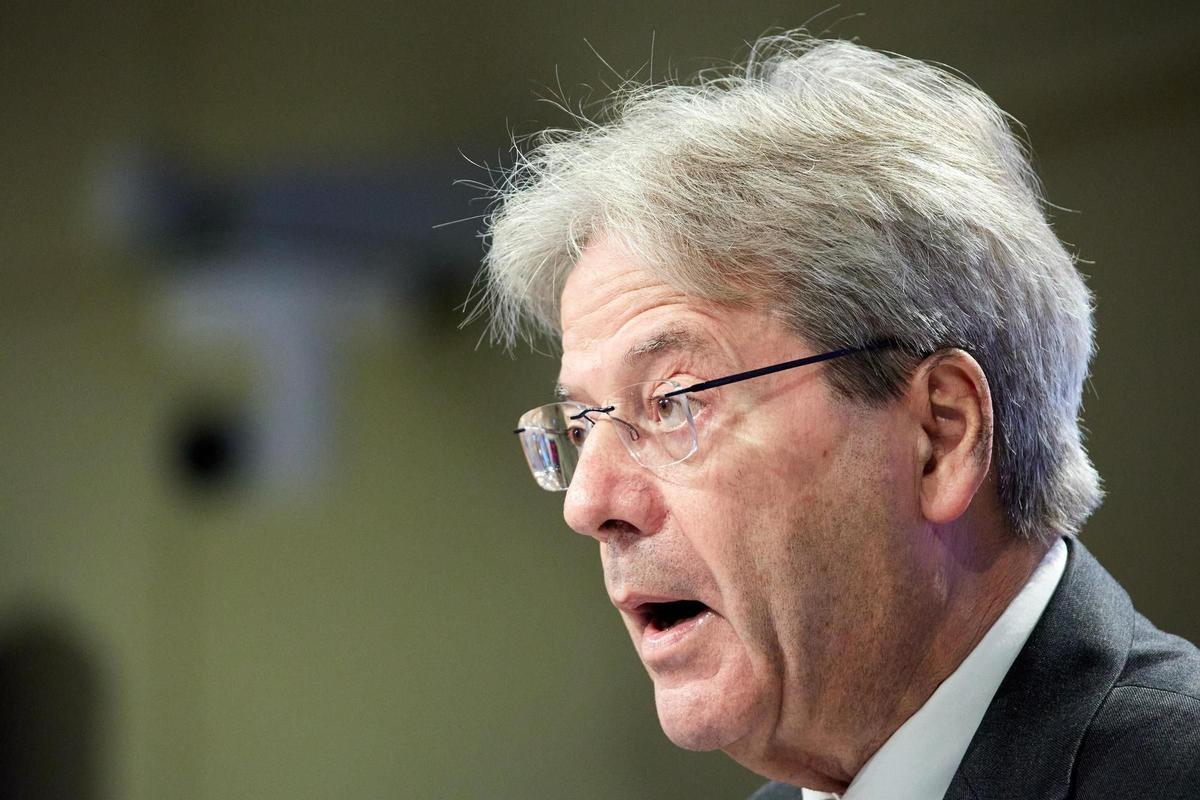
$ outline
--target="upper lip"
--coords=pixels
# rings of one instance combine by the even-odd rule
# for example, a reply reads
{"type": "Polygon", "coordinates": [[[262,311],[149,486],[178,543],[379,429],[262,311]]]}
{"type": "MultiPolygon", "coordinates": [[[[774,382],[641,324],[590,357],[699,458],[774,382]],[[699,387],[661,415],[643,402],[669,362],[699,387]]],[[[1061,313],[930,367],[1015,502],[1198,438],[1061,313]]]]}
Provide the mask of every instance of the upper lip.
{"type": "Polygon", "coordinates": [[[677,596],[654,595],[629,592],[616,596],[611,596],[610,601],[619,609],[631,613],[639,613],[645,609],[641,608],[648,604],[667,603],[690,599],[677,596]]]}
{"type": "Polygon", "coordinates": [[[644,621],[648,619],[650,611],[649,605],[687,601],[702,603],[711,610],[712,606],[701,598],[676,595],[661,595],[636,592],[622,592],[617,595],[610,595],[610,600],[615,607],[644,621]]]}

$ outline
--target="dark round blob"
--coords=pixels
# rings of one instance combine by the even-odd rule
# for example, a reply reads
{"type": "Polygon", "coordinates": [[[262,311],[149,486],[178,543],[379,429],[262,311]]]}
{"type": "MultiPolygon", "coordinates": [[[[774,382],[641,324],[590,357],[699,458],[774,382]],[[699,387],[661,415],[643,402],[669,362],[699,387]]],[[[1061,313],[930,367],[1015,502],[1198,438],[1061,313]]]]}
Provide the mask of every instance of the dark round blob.
{"type": "Polygon", "coordinates": [[[187,415],[179,426],[174,446],[177,474],[187,486],[201,490],[212,490],[230,487],[240,479],[245,471],[246,447],[243,427],[231,414],[208,413],[187,415]]]}

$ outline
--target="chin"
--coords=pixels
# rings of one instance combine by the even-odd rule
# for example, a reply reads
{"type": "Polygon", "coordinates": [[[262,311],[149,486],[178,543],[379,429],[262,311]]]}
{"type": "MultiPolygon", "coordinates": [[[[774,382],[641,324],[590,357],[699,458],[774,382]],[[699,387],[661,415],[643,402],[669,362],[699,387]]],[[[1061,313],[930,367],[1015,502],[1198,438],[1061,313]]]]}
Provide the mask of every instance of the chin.
{"type": "Polygon", "coordinates": [[[666,736],[678,747],[693,751],[708,751],[725,749],[749,734],[756,718],[754,703],[737,690],[730,693],[707,691],[693,687],[685,687],[666,689],[655,686],[656,706],[660,724],[666,736]]]}

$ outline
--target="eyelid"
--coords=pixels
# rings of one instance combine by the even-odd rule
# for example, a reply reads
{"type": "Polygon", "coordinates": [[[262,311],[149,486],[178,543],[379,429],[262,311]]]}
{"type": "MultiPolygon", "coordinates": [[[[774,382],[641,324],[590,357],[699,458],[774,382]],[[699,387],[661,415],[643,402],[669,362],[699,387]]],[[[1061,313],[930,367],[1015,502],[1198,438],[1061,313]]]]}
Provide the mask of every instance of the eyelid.
{"type": "MultiPolygon", "coordinates": [[[[697,393],[687,392],[679,396],[686,397],[694,412],[710,403],[715,397],[715,390],[707,390],[697,393]]],[[[700,377],[690,372],[679,372],[668,378],[664,379],[677,384],[682,388],[698,384],[708,379],[700,377]]]]}
{"type": "Polygon", "coordinates": [[[694,385],[706,379],[698,377],[694,368],[685,368],[681,365],[674,369],[668,370],[662,380],[673,382],[678,384],[682,387],[694,385]]]}

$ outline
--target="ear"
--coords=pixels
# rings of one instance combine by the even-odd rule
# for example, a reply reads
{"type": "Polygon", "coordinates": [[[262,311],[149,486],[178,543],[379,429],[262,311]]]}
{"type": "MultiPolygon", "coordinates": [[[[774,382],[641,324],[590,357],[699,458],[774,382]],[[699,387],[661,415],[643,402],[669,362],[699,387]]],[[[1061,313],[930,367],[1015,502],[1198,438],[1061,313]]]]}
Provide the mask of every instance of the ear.
{"type": "Polygon", "coordinates": [[[951,349],[932,355],[918,367],[909,388],[911,407],[921,426],[918,457],[921,461],[920,502],[924,517],[935,524],[947,524],[957,519],[967,510],[987,475],[990,466],[993,424],[992,401],[986,377],[977,361],[964,350],[951,349]]]}

